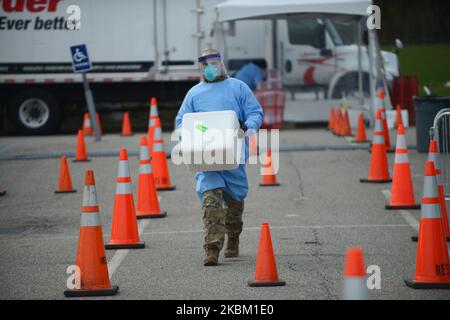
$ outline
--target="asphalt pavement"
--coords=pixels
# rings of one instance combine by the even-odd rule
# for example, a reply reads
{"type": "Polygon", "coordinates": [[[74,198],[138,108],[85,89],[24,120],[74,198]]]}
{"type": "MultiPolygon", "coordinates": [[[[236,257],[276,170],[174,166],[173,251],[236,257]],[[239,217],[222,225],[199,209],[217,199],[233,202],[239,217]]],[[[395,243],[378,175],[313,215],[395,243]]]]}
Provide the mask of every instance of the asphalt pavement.
{"type": "MultiPolygon", "coordinates": [[[[105,299],[341,299],[343,265],[345,252],[351,245],[364,248],[366,265],[378,265],[381,271],[381,289],[369,291],[370,299],[450,299],[450,290],[414,290],[405,286],[404,279],[411,279],[414,274],[417,245],[410,238],[416,231],[420,211],[386,211],[384,207],[390,185],[364,185],[358,179],[367,177],[370,155],[365,149],[329,150],[328,146],[353,146],[348,140],[333,136],[323,128],[281,131],[280,142],[282,147],[302,147],[323,146],[314,151],[280,152],[280,170],[277,177],[282,186],[270,188],[259,188],[259,166],[248,165],[250,192],[245,202],[244,223],[239,258],[226,259],[221,255],[219,267],[202,267],[202,216],[193,176],[185,166],[175,166],[169,161],[170,176],[177,190],[169,192],[159,192],[161,207],[168,212],[167,218],[139,221],[141,239],[146,242],[146,249],[108,251],[107,255],[112,285],[119,285],[119,294],[105,299]],[[254,274],[261,222],[269,222],[279,277],[287,283],[285,287],[249,288],[247,282],[254,274]]],[[[7,195],[0,198],[0,299],[64,299],[67,277],[66,270],[76,259],[84,174],[87,169],[94,169],[105,242],[109,241],[119,149],[124,146],[133,154],[137,154],[140,134],[130,137],[107,135],[97,144],[90,136],[86,141],[88,152],[100,152],[87,163],[69,163],[73,183],[78,193],[60,195],[54,194],[58,182],[60,154],[75,152],[76,136],[26,137],[4,137],[0,140],[0,188],[7,188],[7,195]],[[15,160],[18,155],[40,155],[31,160],[15,160]]],[[[410,149],[410,160],[416,200],[421,198],[424,167],[427,156],[410,149]]],[[[135,195],[137,186],[138,157],[130,156],[130,165],[135,195]]],[[[407,129],[408,143],[415,145],[414,129],[407,129]]],[[[389,163],[392,171],[394,155],[389,153],[389,163]]],[[[166,147],[170,148],[169,135],[165,134],[166,147]]],[[[390,135],[395,142],[394,132],[390,135]]]]}

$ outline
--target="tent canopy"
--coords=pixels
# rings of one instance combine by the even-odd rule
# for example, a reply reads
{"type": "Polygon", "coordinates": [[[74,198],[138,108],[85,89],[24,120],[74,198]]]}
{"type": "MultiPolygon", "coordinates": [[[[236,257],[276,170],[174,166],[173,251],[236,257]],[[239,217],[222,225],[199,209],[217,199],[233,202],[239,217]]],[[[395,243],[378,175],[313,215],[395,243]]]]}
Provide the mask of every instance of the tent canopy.
{"type": "Polygon", "coordinates": [[[258,19],[271,18],[275,16],[279,16],[297,14],[339,15],[350,15],[363,16],[367,15],[366,9],[372,4],[372,0],[229,0],[217,5],[216,9],[218,13],[218,20],[221,22],[246,19],[258,19]]]}

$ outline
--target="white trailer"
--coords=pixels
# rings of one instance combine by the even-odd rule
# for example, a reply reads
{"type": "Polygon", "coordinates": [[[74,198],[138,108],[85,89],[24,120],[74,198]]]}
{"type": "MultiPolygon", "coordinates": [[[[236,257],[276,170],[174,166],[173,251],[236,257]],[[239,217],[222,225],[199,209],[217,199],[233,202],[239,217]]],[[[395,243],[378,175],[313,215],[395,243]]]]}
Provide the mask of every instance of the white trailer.
{"type": "MultiPolygon", "coordinates": [[[[62,107],[69,103],[76,103],[84,107],[83,99],[82,76],[72,72],[69,46],[86,43],[94,69],[87,74],[96,102],[118,102],[122,101],[145,102],[152,96],[157,96],[160,101],[180,102],[188,89],[198,81],[199,76],[196,59],[204,48],[216,46],[223,50],[231,73],[249,61],[265,60],[270,67],[278,67],[283,70],[285,85],[290,89],[323,87],[333,96],[339,83],[339,71],[345,68],[354,71],[357,52],[355,45],[348,45],[344,56],[331,47],[328,51],[306,44],[291,43],[292,32],[301,32],[315,38],[314,30],[305,29],[300,22],[295,23],[279,20],[275,36],[273,21],[251,20],[228,25],[227,35],[222,39],[218,39],[222,24],[218,22],[216,7],[224,0],[38,0],[0,0],[0,104],[7,109],[10,120],[19,131],[31,133],[48,133],[56,130],[63,116],[62,107]],[[317,64],[316,57],[323,57],[331,51],[334,57],[327,62],[334,68],[317,64]],[[292,62],[289,73],[286,61],[296,61],[298,55],[306,57],[300,66],[292,62]],[[79,29],[73,31],[66,23],[74,19],[79,22],[79,29]],[[279,41],[277,52],[272,50],[273,42],[267,40],[275,37],[279,41]],[[311,66],[315,71],[311,75],[311,66]]],[[[317,22],[327,26],[322,40],[331,45],[339,36],[330,31],[334,27],[331,22],[317,22]]],[[[396,56],[389,56],[392,68],[388,68],[388,75],[397,75],[396,56]]],[[[364,72],[369,68],[365,63],[364,72]]]]}
{"type": "Polygon", "coordinates": [[[207,42],[214,17],[214,6],[220,2],[211,0],[128,0],[0,0],[0,96],[2,107],[7,109],[12,123],[19,131],[31,133],[49,133],[57,128],[62,118],[62,107],[68,103],[77,103],[83,106],[82,76],[72,72],[69,46],[86,43],[94,69],[87,74],[96,102],[113,102],[124,101],[145,102],[155,95],[162,101],[180,101],[188,89],[198,81],[199,76],[195,59],[203,49],[209,46],[207,42]],[[65,23],[74,15],[79,15],[80,30],[70,30],[65,23]]]}

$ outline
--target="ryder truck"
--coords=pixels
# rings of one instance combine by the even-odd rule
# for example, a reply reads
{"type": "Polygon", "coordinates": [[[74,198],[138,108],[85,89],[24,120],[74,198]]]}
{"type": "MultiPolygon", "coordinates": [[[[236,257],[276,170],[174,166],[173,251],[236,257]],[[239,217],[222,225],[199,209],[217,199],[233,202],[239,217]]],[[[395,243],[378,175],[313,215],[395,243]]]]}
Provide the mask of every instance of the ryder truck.
{"type": "MultiPolygon", "coordinates": [[[[115,0],[0,0],[0,111],[6,114],[17,131],[30,134],[44,134],[54,132],[62,121],[64,105],[75,104],[84,108],[84,95],[81,75],[73,73],[69,46],[86,43],[93,68],[87,75],[96,102],[147,102],[151,96],[157,96],[160,102],[179,103],[189,88],[198,82],[199,74],[196,59],[204,48],[215,46],[216,6],[224,0],[135,0],[131,1],[115,0]]],[[[331,20],[321,21],[311,19],[299,21],[279,20],[277,32],[282,46],[278,45],[279,57],[286,60],[277,64],[284,67],[284,83],[287,88],[300,88],[320,85],[333,95],[341,95],[343,81],[355,76],[357,50],[351,44],[343,42],[331,20]],[[293,63],[303,56],[301,64],[293,63]]],[[[265,59],[263,41],[272,32],[270,23],[263,21],[249,21],[235,27],[233,37],[227,37],[226,62],[231,74],[247,62],[265,59]]],[[[390,53],[383,53],[387,63],[388,78],[398,74],[397,57],[390,53]]],[[[274,67],[273,61],[266,61],[270,69],[274,67]]],[[[369,65],[363,61],[364,69],[369,65]]],[[[323,121],[329,115],[323,114],[323,121]]],[[[346,87],[350,91],[357,89],[346,87]]]]}

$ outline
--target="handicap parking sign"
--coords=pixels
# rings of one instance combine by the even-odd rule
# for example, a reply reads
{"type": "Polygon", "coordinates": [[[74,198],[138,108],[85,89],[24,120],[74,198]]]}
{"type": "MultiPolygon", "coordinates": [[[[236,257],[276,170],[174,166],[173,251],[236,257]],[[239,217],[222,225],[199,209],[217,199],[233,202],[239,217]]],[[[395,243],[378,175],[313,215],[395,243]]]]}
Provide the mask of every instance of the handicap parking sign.
{"type": "Polygon", "coordinates": [[[85,44],[83,44],[79,45],[71,46],[70,48],[72,59],[72,64],[74,72],[78,73],[81,72],[85,72],[91,70],[92,68],[87,51],[87,48],[85,44]]]}

